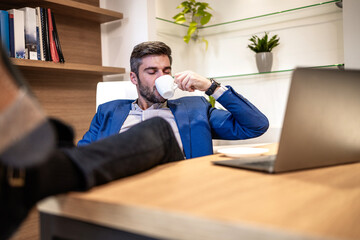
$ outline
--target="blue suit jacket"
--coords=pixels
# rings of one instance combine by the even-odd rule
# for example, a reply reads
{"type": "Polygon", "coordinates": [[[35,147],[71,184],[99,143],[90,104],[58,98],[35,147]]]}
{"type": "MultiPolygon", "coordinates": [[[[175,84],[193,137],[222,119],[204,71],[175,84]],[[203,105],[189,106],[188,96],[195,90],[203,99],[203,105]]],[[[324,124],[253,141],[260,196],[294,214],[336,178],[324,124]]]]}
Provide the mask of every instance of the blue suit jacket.
{"type": "MultiPolygon", "coordinates": [[[[229,89],[216,100],[229,111],[213,108],[204,97],[195,96],[193,97],[185,97],[173,100],[168,100],[168,105],[174,116],[178,127],[186,158],[191,158],[209,155],[213,153],[212,139],[238,140],[256,137],[261,135],[267,130],[269,125],[268,120],[259,110],[246,99],[237,93],[228,85],[229,89]]],[[[78,143],[79,147],[114,134],[118,134],[131,109],[131,104],[135,100],[115,100],[99,106],[88,131],[78,143]]]]}

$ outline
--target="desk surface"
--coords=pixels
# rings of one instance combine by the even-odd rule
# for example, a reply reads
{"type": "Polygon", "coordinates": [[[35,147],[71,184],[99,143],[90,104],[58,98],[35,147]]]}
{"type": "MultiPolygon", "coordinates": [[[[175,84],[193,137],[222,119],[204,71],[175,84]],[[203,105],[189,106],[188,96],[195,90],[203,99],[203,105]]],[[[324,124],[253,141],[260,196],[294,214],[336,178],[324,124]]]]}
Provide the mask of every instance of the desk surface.
{"type": "Polygon", "coordinates": [[[107,184],[85,193],[74,193],[48,198],[39,205],[40,211],[90,222],[110,227],[161,238],[192,239],[317,239],[360,239],[360,163],[350,164],[274,175],[213,165],[211,160],[228,159],[220,154],[163,165],[143,173],[107,184]]]}

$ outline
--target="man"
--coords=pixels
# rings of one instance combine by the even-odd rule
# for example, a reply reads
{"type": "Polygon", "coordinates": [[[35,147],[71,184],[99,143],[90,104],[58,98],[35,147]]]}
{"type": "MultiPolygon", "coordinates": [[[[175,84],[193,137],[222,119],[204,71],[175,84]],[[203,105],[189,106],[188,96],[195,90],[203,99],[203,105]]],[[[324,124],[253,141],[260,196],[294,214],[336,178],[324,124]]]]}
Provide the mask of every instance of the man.
{"type": "Polygon", "coordinates": [[[0,46],[0,239],[6,239],[15,231],[37,201],[47,196],[72,191],[84,191],[104,183],[141,172],[163,163],[182,160],[183,154],[168,123],[160,118],[154,118],[143,122],[122,134],[115,135],[84,147],[73,147],[73,130],[57,120],[47,118],[30,92],[22,78],[13,67],[0,46]]]}
{"type": "Polygon", "coordinates": [[[171,75],[171,49],[164,43],[155,41],[141,43],[134,47],[130,60],[131,68],[130,76],[132,83],[136,85],[138,96],[138,100],[117,100],[100,105],[91,123],[89,130],[78,143],[80,147],[108,136],[123,132],[138,123],[153,116],[160,116],[169,122],[182,149],[187,159],[213,154],[212,139],[221,139],[232,140],[252,138],[262,135],[268,129],[268,119],[253,105],[229,86],[226,87],[190,71],[186,71],[174,74],[175,80],[180,90],[192,92],[196,90],[204,91],[215,98],[229,111],[212,108],[204,97],[186,97],[174,100],[167,100],[160,96],[155,86],[155,80],[159,77],[165,75],[171,75]]]}

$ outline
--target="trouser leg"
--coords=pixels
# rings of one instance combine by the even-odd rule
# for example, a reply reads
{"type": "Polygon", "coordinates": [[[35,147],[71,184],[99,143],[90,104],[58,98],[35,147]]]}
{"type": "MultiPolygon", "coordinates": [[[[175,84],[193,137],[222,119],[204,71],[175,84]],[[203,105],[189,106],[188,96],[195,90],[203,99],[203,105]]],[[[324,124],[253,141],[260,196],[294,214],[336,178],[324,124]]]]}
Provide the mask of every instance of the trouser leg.
{"type": "Polygon", "coordinates": [[[86,184],[86,189],[120,178],[132,175],[149,169],[157,165],[169,162],[183,160],[184,156],[180,149],[170,125],[163,119],[158,117],[143,122],[137,125],[125,132],[121,134],[114,135],[88,145],[64,150],[65,154],[75,163],[83,174],[86,184]]]}

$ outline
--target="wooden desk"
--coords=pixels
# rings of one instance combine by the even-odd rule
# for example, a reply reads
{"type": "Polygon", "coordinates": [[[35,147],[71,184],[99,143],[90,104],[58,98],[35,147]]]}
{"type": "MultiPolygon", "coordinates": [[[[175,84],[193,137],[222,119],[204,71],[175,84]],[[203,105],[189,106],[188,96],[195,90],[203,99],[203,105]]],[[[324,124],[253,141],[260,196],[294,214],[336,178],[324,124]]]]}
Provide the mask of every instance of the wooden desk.
{"type": "Polygon", "coordinates": [[[163,165],[138,175],[116,181],[84,193],[75,193],[49,198],[39,205],[40,211],[51,216],[63,216],[67,219],[75,219],[99,225],[163,239],[320,239],[360,239],[360,163],[274,175],[213,165],[211,160],[227,159],[219,154],[195,159],[163,165]]]}

